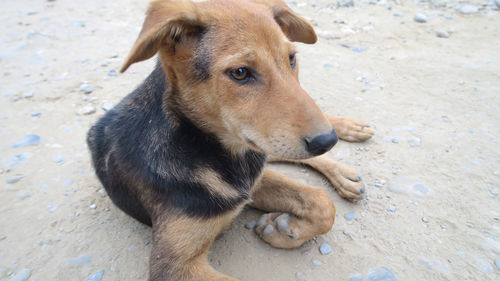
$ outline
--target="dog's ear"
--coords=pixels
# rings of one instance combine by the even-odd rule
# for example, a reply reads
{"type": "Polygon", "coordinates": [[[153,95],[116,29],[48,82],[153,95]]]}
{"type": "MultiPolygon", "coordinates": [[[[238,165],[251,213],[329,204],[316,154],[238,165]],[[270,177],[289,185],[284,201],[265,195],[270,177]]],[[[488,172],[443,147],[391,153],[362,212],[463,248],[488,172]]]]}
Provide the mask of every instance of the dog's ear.
{"type": "Polygon", "coordinates": [[[276,22],[278,23],[285,34],[291,41],[295,41],[310,44],[314,44],[317,40],[317,36],[312,26],[308,21],[301,17],[297,15],[281,0],[256,0],[256,2],[269,6],[276,22]]]}
{"type": "Polygon", "coordinates": [[[189,1],[179,1],[171,0],[169,1],[156,1],[151,3],[146,14],[146,17],[139,35],[129,55],[121,69],[120,72],[124,72],[131,64],[145,60],[150,58],[156,54],[163,44],[174,49],[175,45],[180,43],[183,37],[192,36],[196,36],[202,33],[204,28],[202,17],[195,4],[189,1]]]}

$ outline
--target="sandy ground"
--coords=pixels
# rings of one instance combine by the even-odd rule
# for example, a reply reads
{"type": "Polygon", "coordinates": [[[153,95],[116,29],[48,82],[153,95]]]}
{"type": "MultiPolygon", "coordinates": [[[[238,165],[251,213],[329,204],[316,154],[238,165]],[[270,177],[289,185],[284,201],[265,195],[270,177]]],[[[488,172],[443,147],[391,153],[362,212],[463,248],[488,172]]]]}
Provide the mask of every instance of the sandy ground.
{"type": "MultiPolygon", "coordinates": [[[[500,13],[482,1],[468,2],[480,8],[477,13],[465,15],[458,11],[465,3],[439,0],[428,2],[356,2],[352,8],[336,8],[336,2],[323,0],[304,2],[300,0],[291,4],[293,9],[313,22],[320,36],[319,42],[313,46],[299,45],[302,84],[326,113],[365,120],[376,128],[376,135],[369,142],[356,144],[340,142],[327,156],[348,164],[361,171],[368,188],[368,198],[358,203],[344,201],[318,174],[300,167],[282,165],[272,167],[302,182],[327,190],[337,209],[336,223],[331,231],[294,250],[281,250],[270,247],[244,226],[246,222],[258,218],[261,212],[246,209],[212,247],[210,261],[218,270],[244,280],[375,280],[373,271],[385,267],[399,280],[500,280],[500,43],[500,13]],[[332,252],[324,256],[318,251],[322,243],[330,244],[332,252]],[[425,24],[413,21],[415,13],[424,13],[428,20],[425,24]],[[437,30],[448,31],[449,38],[436,37],[437,30]]],[[[116,104],[152,71],[154,60],[135,65],[123,75],[115,75],[139,32],[147,2],[127,0],[119,1],[49,1],[0,1],[0,67],[0,182],[0,280],[10,280],[16,273],[18,280],[82,280],[104,269],[102,280],[146,280],[152,230],[128,217],[114,206],[104,193],[91,168],[85,138],[88,129],[104,112],[102,105],[116,104]],[[40,142],[34,145],[13,147],[31,133],[40,136],[40,142]],[[93,89],[90,94],[83,93],[80,88],[85,82],[93,89]],[[96,108],[96,113],[85,115],[77,113],[96,108]]]]}

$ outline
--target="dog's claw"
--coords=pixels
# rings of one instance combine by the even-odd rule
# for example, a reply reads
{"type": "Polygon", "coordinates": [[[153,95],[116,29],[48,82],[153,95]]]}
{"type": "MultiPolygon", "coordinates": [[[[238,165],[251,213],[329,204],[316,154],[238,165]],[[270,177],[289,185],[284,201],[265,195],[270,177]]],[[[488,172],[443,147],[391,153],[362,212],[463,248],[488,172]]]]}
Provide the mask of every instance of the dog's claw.
{"type": "Polygon", "coordinates": [[[276,218],[275,221],[277,229],[281,232],[285,232],[288,230],[289,226],[290,215],[288,213],[284,213],[276,218]]]}
{"type": "Polygon", "coordinates": [[[268,225],[265,227],[263,232],[262,233],[263,236],[266,236],[274,232],[274,228],[273,226],[269,224],[270,225],[268,225]]]}

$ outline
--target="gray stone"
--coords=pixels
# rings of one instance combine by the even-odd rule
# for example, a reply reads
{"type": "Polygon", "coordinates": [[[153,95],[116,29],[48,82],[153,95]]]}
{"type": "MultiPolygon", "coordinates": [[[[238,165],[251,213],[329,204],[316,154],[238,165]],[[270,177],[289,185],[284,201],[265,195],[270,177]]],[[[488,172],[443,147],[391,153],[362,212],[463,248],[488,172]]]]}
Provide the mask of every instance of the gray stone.
{"type": "Polygon", "coordinates": [[[66,261],[70,264],[77,265],[86,265],[90,264],[92,260],[92,256],[88,254],[81,256],[77,258],[69,259],[66,261]]]}
{"type": "Polygon", "coordinates": [[[479,12],[479,8],[473,5],[466,4],[459,9],[460,13],[465,14],[473,14],[479,12]]]}
{"type": "Polygon", "coordinates": [[[245,224],[245,228],[249,229],[253,229],[255,227],[256,223],[256,221],[254,220],[251,221],[245,224]]]}
{"type": "Polygon", "coordinates": [[[40,143],[41,137],[37,135],[33,134],[30,134],[26,136],[20,142],[16,143],[11,146],[12,148],[16,148],[23,147],[31,145],[37,145],[40,143]]]}
{"type": "Polygon", "coordinates": [[[331,253],[332,250],[330,245],[326,243],[324,243],[320,245],[319,250],[322,255],[326,255],[330,253],[331,253]]]}
{"type": "Polygon", "coordinates": [[[367,48],[366,46],[361,46],[357,47],[355,46],[351,48],[353,51],[358,52],[362,52],[368,49],[367,48]]]}
{"type": "Polygon", "coordinates": [[[439,30],[437,31],[436,32],[436,36],[440,38],[449,38],[449,33],[443,30],[439,30]]]}
{"type": "Polygon", "coordinates": [[[31,197],[31,194],[28,193],[18,196],[19,199],[23,200],[31,197]]]}
{"type": "Polygon", "coordinates": [[[352,221],[350,220],[354,219],[356,213],[354,211],[352,212],[346,213],[344,216],[347,221],[352,221]]]}
{"type": "Polygon", "coordinates": [[[62,156],[58,155],[53,157],[52,156],[52,160],[56,163],[62,163],[64,159],[63,158],[62,156]]]}
{"type": "Polygon", "coordinates": [[[91,105],[87,105],[77,111],[78,115],[90,115],[96,112],[96,108],[95,107],[91,105]]]}
{"type": "Polygon", "coordinates": [[[114,104],[112,103],[106,102],[104,103],[103,103],[101,108],[105,111],[107,111],[111,110],[114,106],[114,104]]]}
{"type": "Polygon", "coordinates": [[[396,137],[394,137],[391,139],[392,143],[399,143],[399,139],[396,137]]]}
{"type": "Polygon", "coordinates": [[[397,17],[401,17],[404,15],[400,12],[395,12],[393,15],[397,17]]]}
{"type": "Polygon", "coordinates": [[[391,212],[397,212],[395,211],[399,208],[396,206],[392,205],[391,204],[387,210],[391,212]]]}
{"type": "Polygon", "coordinates": [[[429,20],[428,19],[426,15],[421,13],[416,13],[414,17],[414,21],[421,23],[425,23],[429,20]]]}
{"type": "Polygon", "coordinates": [[[421,140],[418,138],[412,138],[408,140],[409,145],[412,147],[419,147],[421,144],[421,140]]]}
{"type": "Polygon", "coordinates": [[[93,92],[93,87],[92,87],[86,83],[82,83],[80,87],[80,91],[81,91],[85,94],[89,94],[93,92]]]}
{"type": "Polygon", "coordinates": [[[115,71],[117,70],[111,70],[108,72],[108,76],[113,77],[115,77],[119,74],[115,71]]]}
{"type": "Polygon", "coordinates": [[[38,13],[39,12],[35,10],[31,10],[27,12],[26,11],[26,15],[34,15],[38,13]]]}
{"type": "Polygon", "coordinates": [[[322,265],[323,264],[320,260],[314,259],[312,261],[313,265],[317,267],[322,265]]]}
{"type": "Polygon", "coordinates": [[[497,270],[499,270],[500,272],[500,258],[496,258],[494,261],[494,263],[497,268],[497,270]]]}
{"type": "Polygon", "coordinates": [[[41,116],[41,112],[31,112],[31,116],[33,117],[37,117],[41,116]]]}
{"type": "Polygon", "coordinates": [[[23,98],[28,99],[32,98],[34,95],[34,93],[32,92],[28,92],[23,94],[23,98]]]}
{"type": "Polygon", "coordinates": [[[354,1],[352,0],[338,0],[338,7],[350,7],[354,6],[354,1]]]}
{"type": "Polygon", "coordinates": [[[375,268],[371,270],[368,274],[368,276],[367,281],[397,281],[397,279],[393,273],[387,267],[383,266],[380,267],[376,268],[375,268]]]}
{"type": "Polygon", "coordinates": [[[23,268],[10,279],[8,280],[11,281],[24,281],[28,280],[28,279],[31,275],[31,270],[27,268],[23,268]]]}
{"type": "Polygon", "coordinates": [[[98,271],[92,275],[88,277],[88,278],[84,280],[86,281],[100,281],[102,278],[104,274],[104,270],[100,270],[98,271]]]}
{"type": "Polygon", "coordinates": [[[8,177],[6,182],[8,183],[6,184],[13,184],[21,180],[24,176],[25,175],[16,175],[8,177]]]}
{"type": "Polygon", "coordinates": [[[495,3],[498,8],[500,8],[500,0],[495,0],[495,3]]]}
{"type": "Polygon", "coordinates": [[[361,274],[354,274],[349,277],[349,281],[363,281],[363,275],[361,274]]]}

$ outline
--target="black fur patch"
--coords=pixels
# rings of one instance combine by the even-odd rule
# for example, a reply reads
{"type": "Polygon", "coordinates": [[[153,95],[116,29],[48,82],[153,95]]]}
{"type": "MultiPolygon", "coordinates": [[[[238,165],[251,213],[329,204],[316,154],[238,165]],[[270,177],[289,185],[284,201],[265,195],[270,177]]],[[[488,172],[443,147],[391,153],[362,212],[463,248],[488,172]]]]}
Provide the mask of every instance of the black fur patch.
{"type": "Polygon", "coordinates": [[[162,108],[162,98],[168,86],[163,69],[158,62],[155,69],[143,83],[103,117],[90,130],[87,141],[92,154],[93,162],[97,175],[115,204],[128,214],[142,222],[151,225],[151,205],[162,205],[167,208],[175,208],[190,216],[210,217],[230,210],[249,198],[249,191],[262,170],[266,156],[253,150],[240,157],[231,156],[213,135],[207,134],[194,125],[191,121],[176,112],[176,126],[173,126],[162,108]],[[195,181],[194,171],[201,167],[207,167],[215,171],[238,192],[239,197],[228,199],[211,195],[203,185],[195,181]]]}
{"type": "Polygon", "coordinates": [[[199,40],[199,44],[195,52],[193,60],[193,76],[190,82],[204,81],[209,79],[211,75],[210,73],[211,61],[212,60],[210,38],[211,38],[210,34],[208,30],[207,30],[202,33],[199,40]]]}

